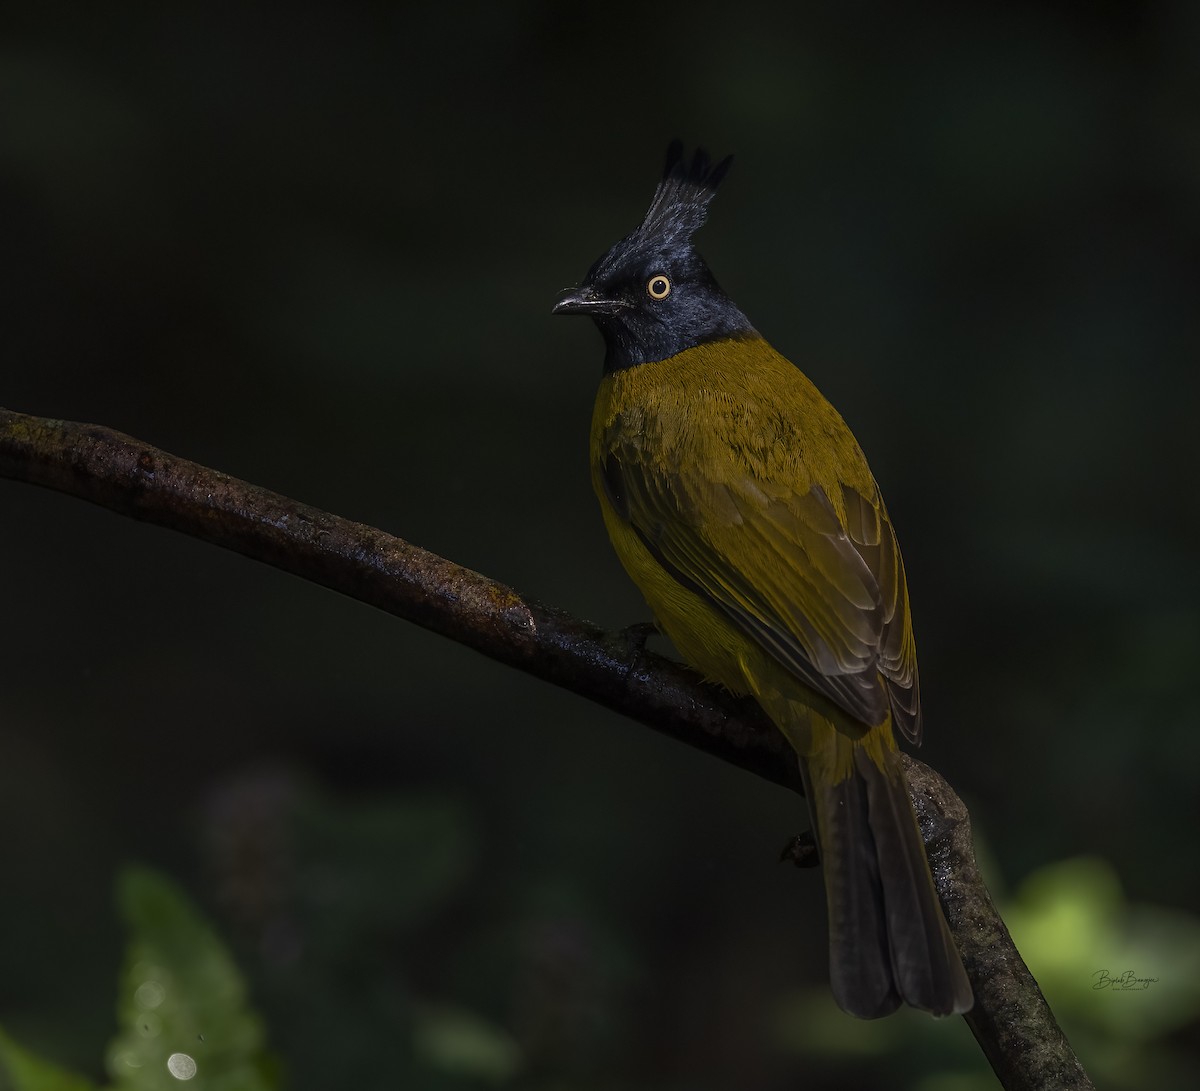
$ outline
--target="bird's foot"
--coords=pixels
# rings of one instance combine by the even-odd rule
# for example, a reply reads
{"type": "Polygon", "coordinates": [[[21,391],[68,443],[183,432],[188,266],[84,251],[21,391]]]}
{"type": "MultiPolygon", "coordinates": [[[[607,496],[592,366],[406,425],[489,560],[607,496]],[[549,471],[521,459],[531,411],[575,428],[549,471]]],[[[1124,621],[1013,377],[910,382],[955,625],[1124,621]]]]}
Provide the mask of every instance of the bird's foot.
{"type": "Polygon", "coordinates": [[[627,679],[642,669],[647,641],[659,631],[654,622],[639,622],[623,628],[617,635],[620,645],[624,650],[625,674],[627,679]]]}
{"type": "Polygon", "coordinates": [[[791,838],[780,854],[780,862],[789,861],[795,866],[801,868],[817,867],[820,861],[818,848],[813,833],[810,829],[791,838]]]}
{"type": "Polygon", "coordinates": [[[650,637],[658,634],[659,630],[657,624],[652,621],[633,623],[619,631],[622,640],[637,657],[645,652],[646,645],[650,637]]]}

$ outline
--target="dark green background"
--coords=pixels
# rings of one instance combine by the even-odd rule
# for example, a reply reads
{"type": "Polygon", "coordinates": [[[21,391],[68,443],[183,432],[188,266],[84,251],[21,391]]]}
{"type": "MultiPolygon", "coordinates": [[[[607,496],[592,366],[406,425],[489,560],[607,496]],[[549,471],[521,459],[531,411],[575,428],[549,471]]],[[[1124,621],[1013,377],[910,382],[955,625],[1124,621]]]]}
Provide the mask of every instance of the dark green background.
{"type": "MultiPolygon", "coordinates": [[[[646,614],[609,551],[587,479],[586,436],[602,346],[585,324],[549,318],[553,297],[642,216],[671,136],[737,157],[699,243],[726,291],[841,410],[872,460],[905,548],[921,661],[929,760],[964,796],[1005,880],[1081,852],[1107,857],[1133,900],[1196,909],[1198,580],[1196,558],[1200,7],[1182,0],[1079,13],[1074,5],[814,6],[516,4],[404,12],[399,5],[32,5],[0,33],[0,404],[28,413],[107,424],[173,452],[394,533],[575,613],[617,628],[646,614]]],[[[121,940],[108,893],[119,864],[140,858],[178,878],[233,941],[295,1087],[475,1086],[403,1064],[414,1003],[461,1005],[517,1037],[537,1088],[868,1086],[889,1057],[864,1058],[856,1076],[781,1047],[772,1012],[793,989],[824,986],[825,929],[818,877],[774,865],[779,846],[805,823],[796,797],[398,621],[228,553],[26,486],[0,481],[0,1023],[27,1044],[100,1077],[121,940]],[[416,798],[454,817],[429,837],[451,878],[422,912],[401,913],[414,860],[387,823],[416,798]]]]}

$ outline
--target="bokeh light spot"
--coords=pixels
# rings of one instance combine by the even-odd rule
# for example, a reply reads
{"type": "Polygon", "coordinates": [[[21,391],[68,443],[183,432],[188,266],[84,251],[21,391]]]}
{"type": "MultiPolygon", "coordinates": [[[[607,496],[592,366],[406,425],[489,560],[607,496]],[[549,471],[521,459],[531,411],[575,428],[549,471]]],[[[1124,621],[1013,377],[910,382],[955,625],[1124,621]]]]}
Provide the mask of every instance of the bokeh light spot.
{"type": "Polygon", "coordinates": [[[140,1008],[149,1009],[156,1008],[162,1004],[166,994],[165,989],[158,980],[146,980],[136,989],[134,997],[135,1004],[140,1008]]]}
{"type": "Polygon", "coordinates": [[[167,1061],[167,1067],[171,1075],[180,1080],[190,1080],[196,1075],[197,1067],[195,1060],[189,1055],[182,1053],[172,1053],[167,1061]]]}

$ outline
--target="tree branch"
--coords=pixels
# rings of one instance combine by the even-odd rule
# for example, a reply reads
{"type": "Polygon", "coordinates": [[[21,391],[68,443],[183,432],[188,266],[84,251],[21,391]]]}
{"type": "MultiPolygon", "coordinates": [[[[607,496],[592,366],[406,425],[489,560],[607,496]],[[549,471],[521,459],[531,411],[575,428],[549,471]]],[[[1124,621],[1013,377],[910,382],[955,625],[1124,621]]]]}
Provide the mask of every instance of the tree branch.
{"type": "MultiPolygon", "coordinates": [[[[65,492],[130,517],[170,528],[251,557],[384,610],[585,697],[774,782],[800,791],[795,756],[755,703],[705,685],[686,667],[642,649],[637,640],[612,633],[525,598],[506,586],[371,527],[352,522],[167,453],[104,427],[39,418],[0,409],[0,476],[65,492]]],[[[1005,1088],[1014,1091],[1092,1088],[993,906],[975,863],[966,808],[938,774],[906,755],[906,768],[938,891],[976,994],[975,1008],[965,1017],[1005,1088]]]]}

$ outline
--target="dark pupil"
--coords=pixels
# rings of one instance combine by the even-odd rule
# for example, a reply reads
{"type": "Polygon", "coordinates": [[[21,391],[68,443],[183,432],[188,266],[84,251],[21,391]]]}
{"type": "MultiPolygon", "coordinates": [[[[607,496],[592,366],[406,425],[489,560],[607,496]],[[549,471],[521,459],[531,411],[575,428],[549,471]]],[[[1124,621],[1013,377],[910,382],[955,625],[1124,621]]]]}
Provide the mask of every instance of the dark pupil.
{"type": "Polygon", "coordinates": [[[661,278],[656,278],[652,281],[651,290],[656,295],[660,295],[664,293],[665,289],[665,281],[661,278]]]}

